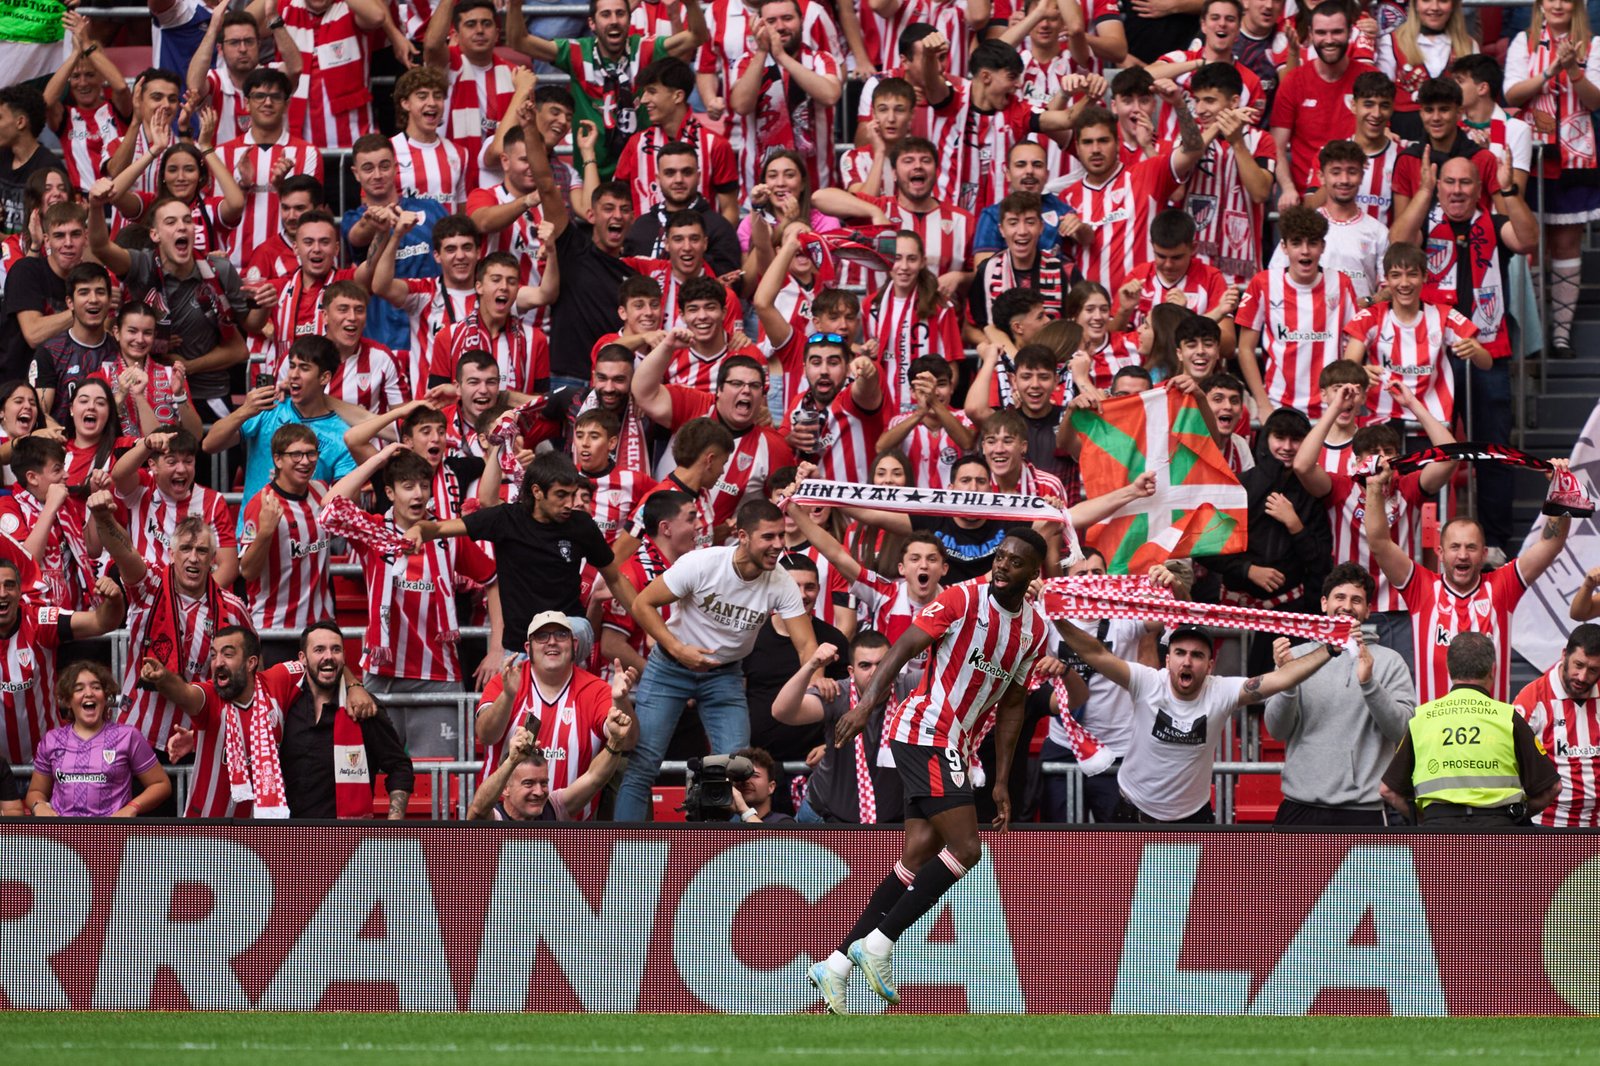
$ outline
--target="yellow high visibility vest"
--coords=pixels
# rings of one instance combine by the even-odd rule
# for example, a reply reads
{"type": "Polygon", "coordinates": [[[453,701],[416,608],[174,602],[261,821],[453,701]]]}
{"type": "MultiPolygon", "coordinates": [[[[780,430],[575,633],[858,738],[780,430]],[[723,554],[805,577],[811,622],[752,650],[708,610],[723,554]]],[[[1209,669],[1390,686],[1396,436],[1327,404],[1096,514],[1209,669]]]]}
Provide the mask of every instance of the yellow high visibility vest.
{"type": "Polygon", "coordinates": [[[1513,719],[1515,708],[1465,686],[1418,708],[1408,727],[1415,754],[1413,785],[1419,808],[1424,810],[1432,802],[1446,802],[1478,808],[1500,807],[1525,800],[1514,747],[1513,719]]]}

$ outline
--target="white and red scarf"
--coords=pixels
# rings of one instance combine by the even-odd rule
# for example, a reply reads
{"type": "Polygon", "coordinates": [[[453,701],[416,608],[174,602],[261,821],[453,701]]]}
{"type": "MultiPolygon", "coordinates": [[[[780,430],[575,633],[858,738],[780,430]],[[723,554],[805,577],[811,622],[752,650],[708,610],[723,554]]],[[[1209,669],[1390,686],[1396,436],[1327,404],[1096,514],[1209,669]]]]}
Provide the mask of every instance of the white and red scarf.
{"type": "Polygon", "coordinates": [[[1355,625],[1352,619],[1282,612],[1236,605],[1195,603],[1176,599],[1169,590],[1151,583],[1146,577],[1130,575],[1088,575],[1045,580],[1037,603],[1046,617],[1057,621],[1081,618],[1119,618],[1159,622],[1170,627],[1187,625],[1208,626],[1279,634],[1337,645],[1348,644],[1355,625]]]}
{"type": "Polygon", "coordinates": [[[259,682],[254,687],[248,731],[242,723],[238,705],[230,700],[223,703],[223,745],[231,798],[234,803],[254,802],[254,818],[288,818],[289,811],[278,753],[278,740],[273,728],[274,701],[259,682]]]}
{"type": "MultiPolygon", "coordinates": [[[[1596,141],[1590,112],[1583,107],[1567,72],[1562,69],[1546,83],[1544,88],[1527,106],[1534,137],[1539,143],[1559,145],[1559,155],[1546,160],[1545,177],[1555,177],[1564,169],[1594,169],[1597,164],[1596,141]],[[1541,114],[1549,117],[1545,124],[1554,128],[1543,133],[1532,116],[1541,114]]],[[[1559,45],[1569,39],[1565,36],[1544,35],[1537,43],[1529,36],[1529,77],[1537,76],[1555,65],[1559,45]]]]}

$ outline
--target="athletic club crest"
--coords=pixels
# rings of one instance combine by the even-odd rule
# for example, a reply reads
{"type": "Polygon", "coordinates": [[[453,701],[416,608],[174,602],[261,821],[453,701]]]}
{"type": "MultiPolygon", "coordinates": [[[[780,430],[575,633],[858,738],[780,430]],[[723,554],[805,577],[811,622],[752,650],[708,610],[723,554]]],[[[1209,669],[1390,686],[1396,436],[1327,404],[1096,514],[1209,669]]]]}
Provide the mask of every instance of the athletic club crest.
{"type": "Polygon", "coordinates": [[[753,457],[748,454],[741,454],[737,456],[736,465],[741,473],[748,471],[751,467],[753,462],[753,457]]]}
{"type": "Polygon", "coordinates": [[[117,755],[115,749],[102,749],[102,756],[104,761],[108,766],[115,762],[117,755]]]}
{"type": "Polygon", "coordinates": [[[1476,313],[1473,318],[1480,328],[1498,329],[1502,316],[1499,287],[1490,286],[1477,291],[1474,296],[1476,313]]]}
{"type": "Polygon", "coordinates": [[[1203,231],[1210,225],[1215,216],[1217,201],[1216,197],[1191,195],[1188,199],[1190,210],[1196,224],[1196,228],[1203,231]]]}
{"type": "Polygon", "coordinates": [[[1425,244],[1425,249],[1429,274],[1435,277],[1443,275],[1453,262],[1454,246],[1450,240],[1438,238],[1428,238],[1425,244]]]}

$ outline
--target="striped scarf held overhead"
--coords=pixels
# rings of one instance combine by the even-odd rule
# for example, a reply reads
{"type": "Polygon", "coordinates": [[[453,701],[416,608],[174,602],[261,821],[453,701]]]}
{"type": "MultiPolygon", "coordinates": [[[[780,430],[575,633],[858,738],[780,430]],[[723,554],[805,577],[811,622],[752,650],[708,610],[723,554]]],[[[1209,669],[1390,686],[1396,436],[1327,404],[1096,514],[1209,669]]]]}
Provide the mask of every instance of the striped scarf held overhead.
{"type": "Polygon", "coordinates": [[[1196,603],[1176,599],[1169,590],[1153,584],[1145,577],[1126,575],[1086,575],[1074,577],[1054,578],[1044,582],[1037,604],[1048,619],[1057,620],[1080,618],[1120,618],[1159,622],[1170,627],[1189,625],[1236,629],[1285,635],[1336,645],[1348,645],[1355,626],[1353,619],[1282,612],[1246,606],[1196,603]]]}

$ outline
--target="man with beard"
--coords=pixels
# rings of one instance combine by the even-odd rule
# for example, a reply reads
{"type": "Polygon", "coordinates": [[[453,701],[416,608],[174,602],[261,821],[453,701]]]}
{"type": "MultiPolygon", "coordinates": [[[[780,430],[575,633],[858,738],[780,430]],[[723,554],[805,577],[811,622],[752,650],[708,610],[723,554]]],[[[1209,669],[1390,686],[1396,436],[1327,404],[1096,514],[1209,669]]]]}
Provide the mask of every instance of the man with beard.
{"type": "Polygon", "coordinates": [[[1318,154],[1329,141],[1351,138],[1355,132],[1356,118],[1346,100],[1352,95],[1355,78],[1375,68],[1349,57],[1351,25],[1349,12],[1341,0],[1326,0],[1313,9],[1310,16],[1310,41],[1316,59],[1293,68],[1284,76],[1275,94],[1270,122],[1278,153],[1276,173],[1280,186],[1279,211],[1299,203],[1302,193],[1315,185],[1318,154]]]}
{"type": "MultiPolygon", "coordinates": [[[[919,136],[906,136],[888,147],[888,163],[894,178],[892,196],[878,196],[875,189],[864,189],[861,199],[883,211],[892,226],[913,231],[921,238],[928,268],[938,277],[940,298],[948,302],[973,278],[971,246],[978,222],[972,212],[939,195],[941,168],[940,152],[931,141],[919,136]]],[[[849,263],[841,278],[844,284],[850,284],[860,269],[849,263]]]]}
{"type": "Polygon", "coordinates": [[[730,753],[749,744],[750,720],[740,662],[749,654],[769,615],[776,613],[786,623],[799,660],[808,661],[818,645],[795,580],[778,566],[785,540],[782,512],[767,500],[748,500],[736,512],[737,544],[696,550],[680,558],[633,599],[632,616],[654,643],[637,691],[640,742],[622,782],[614,812],[618,821],[643,821],[648,818],[651,786],[686,703],[693,698],[714,753],[730,753]],[[676,605],[669,618],[663,619],[661,609],[676,605]]]}
{"type": "Polygon", "coordinates": [[[238,818],[370,818],[373,774],[387,773],[391,819],[403,818],[413,781],[412,765],[391,725],[344,662],[342,634],[331,622],[318,622],[302,631],[298,660],[263,669],[259,642],[253,631],[238,625],[219,629],[213,640],[210,682],[189,684],[149,656],[139,664],[139,680],[182,709],[194,730],[175,729],[169,747],[176,754],[196,753],[187,817],[238,818]]]}
{"type": "Polygon", "coordinates": [[[1148,823],[1214,823],[1210,794],[1215,747],[1225,720],[1240,708],[1255,705],[1301,683],[1341,651],[1324,644],[1272,672],[1247,678],[1212,676],[1214,658],[1212,637],[1192,624],[1178,627],[1169,640],[1165,671],[1125,661],[1106,648],[1094,634],[1066,621],[1056,623],[1069,648],[1089,666],[1128,691],[1132,698],[1133,732],[1117,779],[1123,798],[1117,821],[1148,823]]]}
{"type": "Polygon", "coordinates": [[[805,160],[810,189],[835,186],[838,167],[833,141],[834,107],[844,93],[838,58],[829,50],[811,47],[804,37],[801,0],[762,0],[759,21],[753,28],[753,47],[736,63],[726,99],[742,132],[735,139],[740,148],[740,173],[745,187],[753,187],[762,163],[773,150],[796,150],[805,160]]]}
{"type": "Polygon", "coordinates": [[[1514,702],[1545,750],[1553,755],[1562,783],[1560,799],[1538,815],[1539,824],[1552,827],[1582,826],[1594,829],[1600,822],[1600,712],[1600,625],[1588,623],[1577,626],[1570,635],[1559,662],[1521,690],[1514,702]]]}
{"type": "MultiPolygon", "coordinates": [[[[1363,626],[1353,631],[1356,653],[1341,657],[1296,686],[1273,697],[1266,705],[1264,723],[1269,734],[1284,743],[1283,794],[1274,822],[1283,825],[1359,827],[1384,825],[1387,820],[1378,788],[1394,747],[1404,738],[1416,704],[1415,686],[1403,657],[1377,643],[1376,631],[1365,628],[1376,586],[1370,574],[1355,563],[1341,563],[1322,583],[1321,610],[1328,617],[1349,617],[1363,626]]],[[[1280,637],[1273,642],[1274,659],[1280,667],[1316,649],[1312,644],[1291,649],[1289,639],[1280,637]]]]}
{"type": "Polygon", "coordinates": [[[887,403],[877,363],[865,354],[851,358],[846,339],[837,334],[816,334],[808,338],[803,363],[808,388],[780,430],[796,455],[816,462],[824,479],[858,483],[868,481],[878,439],[894,412],[887,403]]]}
{"type": "Polygon", "coordinates": [[[655,195],[627,230],[623,250],[630,257],[662,259],[667,255],[666,241],[668,220],[679,212],[692,211],[703,219],[706,238],[705,259],[711,270],[720,277],[739,269],[742,256],[735,227],[701,191],[701,166],[695,146],[684,141],[671,141],[657,150],[654,157],[655,195]]]}
{"type": "MultiPolygon", "coordinates": [[[[1063,238],[1077,228],[1076,209],[1046,189],[1050,178],[1046,147],[1033,140],[1021,140],[1012,145],[1007,160],[1007,193],[1026,192],[1039,196],[1044,226],[1039,241],[1039,250],[1048,254],[1058,253],[1063,238]]],[[[975,263],[979,266],[992,255],[1006,249],[1000,230],[1000,205],[996,203],[985,207],[978,218],[973,244],[975,263]]]]}

